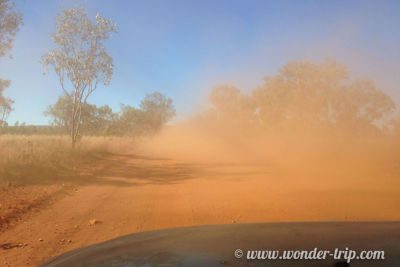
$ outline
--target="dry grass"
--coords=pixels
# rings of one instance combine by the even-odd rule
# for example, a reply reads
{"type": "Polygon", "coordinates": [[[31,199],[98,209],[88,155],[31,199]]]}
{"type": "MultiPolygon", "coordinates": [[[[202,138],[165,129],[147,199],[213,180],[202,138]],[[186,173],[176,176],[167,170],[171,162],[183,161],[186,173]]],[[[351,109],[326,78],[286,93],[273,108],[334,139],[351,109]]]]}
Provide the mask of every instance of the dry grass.
{"type": "Polygon", "coordinates": [[[94,160],[99,154],[109,152],[130,152],[133,146],[134,141],[126,138],[119,138],[85,137],[75,149],[71,149],[70,140],[67,136],[42,136],[2,135],[0,138],[0,183],[23,184],[37,183],[44,182],[48,183],[57,182],[61,175],[72,175],[78,166],[94,160]]]}

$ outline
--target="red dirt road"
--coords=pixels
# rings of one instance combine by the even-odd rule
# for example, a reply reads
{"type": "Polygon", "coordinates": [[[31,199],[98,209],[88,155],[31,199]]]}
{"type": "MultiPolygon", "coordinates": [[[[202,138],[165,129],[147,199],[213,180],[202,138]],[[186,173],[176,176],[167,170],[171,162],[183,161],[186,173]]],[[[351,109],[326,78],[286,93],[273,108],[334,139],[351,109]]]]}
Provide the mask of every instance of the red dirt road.
{"type": "Polygon", "coordinates": [[[52,257],[73,249],[135,232],[164,228],[210,224],[223,224],[280,221],[329,221],[380,220],[391,221],[400,220],[400,189],[399,182],[392,177],[377,179],[379,183],[365,182],[361,183],[357,178],[337,177],[323,184],[318,182],[325,178],[318,174],[299,173],[295,175],[285,169],[274,166],[241,165],[237,164],[197,164],[167,159],[158,159],[134,156],[113,155],[106,157],[96,169],[88,170],[80,185],[67,190],[62,196],[44,206],[37,212],[28,214],[16,225],[0,233],[0,244],[22,244],[22,246],[0,250],[0,266],[35,266],[52,257]],[[99,222],[90,226],[91,219],[95,219],[99,222]]]}

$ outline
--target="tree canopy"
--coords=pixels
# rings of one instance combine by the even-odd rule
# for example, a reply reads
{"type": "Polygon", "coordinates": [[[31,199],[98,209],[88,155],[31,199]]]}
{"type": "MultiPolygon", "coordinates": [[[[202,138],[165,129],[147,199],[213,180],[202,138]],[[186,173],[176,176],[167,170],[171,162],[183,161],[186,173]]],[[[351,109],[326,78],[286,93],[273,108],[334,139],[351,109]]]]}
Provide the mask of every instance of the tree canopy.
{"type": "Polygon", "coordinates": [[[72,106],[70,115],[71,119],[69,124],[72,142],[73,146],[80,134],[81,119],[83,108],[88,98],[97,88],[99,84],[109,85],[113,72],[113,62],[104,45],[104,41],[110,38],[111,34],[116,33],[116,25],[110,20],[105,18],[97,14],[93,22],[88,16],[86,12],[83,8],[73,8],[64,10],[56,19],[56,31],[52,34],[52,39],[56,47],[42,57],[42,62],[45,67],[52,67],[59,78],[60,83],[65,95],[69,96],[72,100],[72,106]]]}
{"type": "Polygon", "coordinates": [[[17,32],[19,28],[22,23],[22,15],[15,9],[15,4],[7,0],[0,0],[0,57],[5,56],[11,49],[17,32]]]}
{"type": "MultiPolygon", "coordinates": [[[[0,0],[0,57],[7,55],[11,49],[17,32],[19,28],[22,23],[22,15],[16,10],[15,5],[11,2],[7,0],[0,0]]],[[[12,109],[13,100],[4,96],[3,94],[6,88],[10,86],[10,81],[4,80],[0,78],[0,127],[6,125],[6,120],[12,109]]]]}
{"type": "Polygon", "coordinates": [[[377,88],[371,81],[359,80],[350,80],[348,72],[344,66],[334,61],[326,61],[320,64],[303,61],[291,62],[284,66],[277,75],[265,78],[264,83],[249,94],[244,94],[238,89],[232,86],[221,86],[214,88],[210,95],[210,100],[217,118],[223,116],[224,120],[240,122],[257,127],[268,129],[279,127],[307,129],[332,129],[368,131],[376,130],[379,123],[388,118],[395,109],[395,104],[392,99],[377,88]]]}
{"type": "MultiPolygon", "coordinates": [[[[114,112],[108,105],[98,106],[87,103],[82,104],[81,128],[82,134],[95,135],[133,135],[135,136],[149,134],[153,134],[160,130],[175,115],[175,111],[172,100],[157,92],[149,94],[143,99],[138,108],[127,105],[121,105],[121,112],[114,112]]],[[[48,107],[44,114],[52,118],[52,124],[66,130],[70,129],[71,120],[70,111],[73,104],[72,98],[68,95],[63,94],[54,105],[48,107]]]]}
{"type": "Polygon", "coordinates": [[[3,91],[9,86],[10,82],[7,80],[1,80],[0,78],[0,127],[3,126],[7,125],[6,122],[6,120],[12,109],[13,100],[4,96],[3,95],[3,91]]]}

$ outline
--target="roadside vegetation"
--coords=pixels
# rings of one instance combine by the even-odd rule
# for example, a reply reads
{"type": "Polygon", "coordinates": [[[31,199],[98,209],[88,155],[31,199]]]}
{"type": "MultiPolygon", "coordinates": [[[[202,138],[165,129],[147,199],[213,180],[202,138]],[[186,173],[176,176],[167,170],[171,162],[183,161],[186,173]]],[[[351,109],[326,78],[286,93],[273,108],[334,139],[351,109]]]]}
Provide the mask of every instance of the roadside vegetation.
{"type": "MultiPolygon", "coordinates": [[[[13,81],[0,79],[0,185],[11,184],[15,185],[62,182],[61,176],[79,177],[78,169],[99,154],[117,150],[126,151],[131,149],[134,138],[157,133],[176,113],[171,99],[158,92],[147,94],[138,107],[134,107],[128,104],[121,105],[120,112],[113,111],[108,105],[98,106],[89,103],[89,98],[96,90],[99,85],[109,86],[113,73],[113,59],[108,53],[105,44],[117,31],[117,26],[113,21],[98,14],[92,19],[83,8],[73,8],[64,10],[56,16],[54,32],[50,36],[54,45],[52,49],[43,55],[41,61],[46,72],[53,71],[59,80],[60,98],[43,112],[49,117],[50,125],[39,126],[16,122],[13,126],[6,122],[13,109],[14,101],[3,94],[13,81]]],[[[23,18],[13,2],[9,0],[0,0],[0,57],[9,55],[23,18]]]]}
{"type": "MultiPolygon", "coordinates": [[[[65,135],[54,136],[46,135],[0,135],[0,186],[11,185],[46,184],[68,183],[74,177],[79,177],[79,168],[86,164],[90,164],[94,160],[99,160],[99,156],[106,153],[110,153],[118,151],[127,153],[133,152],[134,146],[134,140],[126,138],[112,137],[88,137],[75,148],[71,147],[69,138],[65,135]]],[[[79,179],[74,181],[79,183],[79,179]]]]}

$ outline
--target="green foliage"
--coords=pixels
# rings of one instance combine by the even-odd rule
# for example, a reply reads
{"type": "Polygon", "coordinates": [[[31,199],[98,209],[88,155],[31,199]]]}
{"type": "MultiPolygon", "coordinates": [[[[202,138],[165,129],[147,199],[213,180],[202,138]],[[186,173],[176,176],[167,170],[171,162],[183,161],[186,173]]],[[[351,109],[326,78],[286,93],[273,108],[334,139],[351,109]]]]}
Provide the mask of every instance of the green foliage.
{"type": "Polygon", "coordinates": [[[22,16],[15,8],[14,4],[8,0],[0,0],[0,57],[4,56],[11,50],[15,36],[19,28],[22,23],[22,16]]]}
{"type": "MultiPolygon", "coordinates": [[[[11,50],[15,36],[19,28],[22,23],[22,17],[20,13],[15,9],[15,5],[11,2],[7,0],[0,0],[0,57],[4,56],[11,50]]],[[[0,127],[7,126],[6,120],[12,109],[13,100],[6,98],[3,94],[4,90],[10,85],[10,81],[6,80],[0,79],[0,127]]]]}
{"type": "Polygon", "coordinates": [[[172,99],[166,97],[162,94],[158,92],[153,92],[155,93],[147,94],[140,104],[141,116],[141,122],[144,132],[149,133],[157,132],[161,127],[175,116],[175,111],[172,99]]]}
{"type": "MultiPolygon", "coordinates": [[[[87,103],[83,103],[82,108],[82,112],[80,124],[81,124],[81,133],[90,135],[97,134],[102,134],[106,133],[111,125],[114,121],[116,116],[113,112],[111,108],[107,105],[98,107],[87,103]]],[[[61,128],[66,132],[70,129],[71,126],[73,102],[72,98],[69,96],[64,94],[64,95],[60,97],[54,105],[49,107],[44,114],[52,118],[52,124],[61,128]]]]}
{"type": "Polygon", "coordinates": [[[10,82],[6,80],[1,80],[0,78],[0,127],[7,126],[6,120],[8,116],[12,110],[12,104],[15,102],[12,100],[4,96],[3,95],[4,90],[9,86],[10,82]]]}
{"type": "MultiPolygon", "coordinates": [[[[140,105],[140,109],[127,105],[121,105],[121,112],[117,113],[113,112],[111,108],[106,105],[98,107],[98,106],[86,103],[82,104],[81,128],[82,134],[93,135],[139,135],[152,134],[158,131],[176,114],[173,105],[172,100],[157,92],[147,95],[140,105]]],[[[66,131],[70,128],[73,102],[69,95],[62,95],[55,104],[49,107],[45,113],[48,116],[52,118],[52,124],[66,131]]]]}
{"type": "Polygon", "coordinates": [[[116,32],[116,25],[110,20],[104,18],[98,14],[93,22],[88,16],[86,12],[83,8],[73,8],[65,10],[56,17],[56,32],[52,34],[52,39],[57,47],[42,57],[43,65],[52,67],[60,79],[61,85],[67,94],[74,98],[76,93],[78,98],[84,99],[94,91],[98,83],[109,84],[113,73],[113,64],[111,56],[108,54],[104,45],[104,41],[110,38],[111,34],[116,32]]]}
{"type": "Polygon", "coordinates": [[[98,14],[93,21],[88,16],[86,12],[83,8],[67,9],[57,16],[56,23],[56,32],[51,36],[56,47],[51,51],[43,56],[42,62],[45,67],[51,67],[55,72],[59,78],[60,84],[65,94],[72,100],[71,113],[69,113],[70,119],[66,121],[66,126],[69,128],[73,146],[80,137],[81,133],[82,118],[88,97],[97,89],[98,84],[109,85],[113,74],[113,62],[104,45],[105,41],[110,38],[111,34],[116,33],[116,26],[111,20],[104,18],[98,14]]]}

